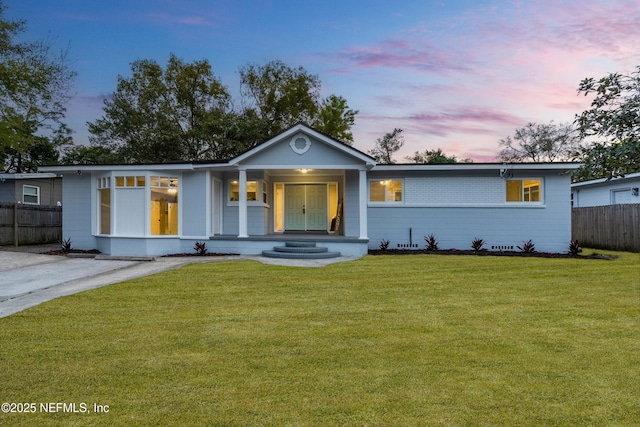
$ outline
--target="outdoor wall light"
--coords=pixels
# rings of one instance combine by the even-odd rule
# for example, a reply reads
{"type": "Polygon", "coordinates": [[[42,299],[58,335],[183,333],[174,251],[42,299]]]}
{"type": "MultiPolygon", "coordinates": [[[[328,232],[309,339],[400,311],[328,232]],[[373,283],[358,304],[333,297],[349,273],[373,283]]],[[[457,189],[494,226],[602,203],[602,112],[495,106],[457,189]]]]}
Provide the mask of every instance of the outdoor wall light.
{"type": "Polygon", "coordinates": [[[632,192],[631,190],[633,196],[638,196],[639,194],[639,188],[637,187],[632,188],[632,192]]]}

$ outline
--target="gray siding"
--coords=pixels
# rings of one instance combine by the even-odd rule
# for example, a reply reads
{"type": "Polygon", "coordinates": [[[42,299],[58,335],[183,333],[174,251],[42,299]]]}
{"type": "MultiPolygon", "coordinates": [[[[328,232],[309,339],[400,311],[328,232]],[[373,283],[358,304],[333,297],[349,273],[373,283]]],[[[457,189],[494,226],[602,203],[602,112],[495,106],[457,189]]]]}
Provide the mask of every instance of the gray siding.
{"type": "Polygon", "coordinates": [[[62,236],[64,240],[70,238],[74,249],[93,249],[97,248],[96,239],[93,234],[92,207],[96,200],[92,196],[93,187],[91,174],[85,174],[80,176],[72,174],[66,174],[63,178],[63,195],[62,199],[63,207],[63,219],[62,236]]]}
{"type": "MultiPolygon", "coordinates": [[[[368,227],[371,249],[377,248],[383,239],[390,241],[390,248],[407,247],[411,243],[423,249],[425,245],[424,236],[434,233],[441,249],[470,249],[472,240],[477,237],[486,240],[485,248],[521,245],[522,241],[532,240],[538,251],[559,252],[566,252],[571,238],[570,181],[569,176],[546,175],[544,179],[544,204],[528,206],[522,205],[515,206],[504,203],[504,181],[498,178],[487,188],[496,194],[487,194],[481,202],[471,202],[464,206],[457,200],[449,200],[450,207],[445,203],[430,205],[423,199],[422,204],[413,204],[407,203],[385,206],[370,205],[368,209],[368,227]],[[412,235],[412,242],[410,242],[410,228],[412,235]],[[492,201],[493,206],[485,201],[492,201]]],[[[448,184],[438,179],[439,191],[444,191],[443,186],[448,187],[448,192],[465,192],[464,183],[453,180],[448,184]]],[[[417,195],[411,194],[412,186],[405,186],[405,200],[418,200],[417,195]]],[[[449,199],[456,199],[457,195],[451,195],[449,199]]],[[[473,178],[467,178],[468,183],[473,182],[473,178]]],[[[478,182],[485,182],[479,178],[478,182]]]]}
{"type": "Polygon", "coordinates": [[[309,137],[311,144],[309,150],[302,154],[298,154],[294,152],[289,144],[291,139],[286,139],[271,146],[266,149],[255,154],[249,159],[244,160],[243,165],[269,165],[273,166],[282,165],[286,165],[292,168],[301,167],[312,168],[315,166],[324,166],[331,165],[337,168],[350,165],[358,164],[355,158],[342,151],[309,137]]]}
{"type": "Polygon", "coordinates": [[[603,206],[614,204],[631,204],[640,203],[640,195],[634,195],[631,188],[640,188],[640,177],[636,178],[616,179],[591,185],[581,186],[576,186],[572,187],[573,207],[603,206]]]}
{"type": "Polygon", "coordinates": [[[23,185],[35,186],[40,188],[40,205],[47,206],[56,206],[58,202],[62,202],[62,178],[37,178],[35,179],[7,179],[3,181],[0,180],[0,201],[13,202],[23,202],[23,185]]]}
{"type": "Polygon", "coordinates": [[[344,214],[343,222],[344,226],[344,232],[345,236],[360,236],[359,205],[359,171],[348,170],[346,172],[344,200],[343,206],[344,214]]]}
{"type": "Polygon", "coordinates": [[[185,236],[207,236],[207,206],[210,199],[209,178],[207,172],[197,172],[183,173],[182,177],[181,196],[179,202],[181,206],[181,234],[185,236]]]}

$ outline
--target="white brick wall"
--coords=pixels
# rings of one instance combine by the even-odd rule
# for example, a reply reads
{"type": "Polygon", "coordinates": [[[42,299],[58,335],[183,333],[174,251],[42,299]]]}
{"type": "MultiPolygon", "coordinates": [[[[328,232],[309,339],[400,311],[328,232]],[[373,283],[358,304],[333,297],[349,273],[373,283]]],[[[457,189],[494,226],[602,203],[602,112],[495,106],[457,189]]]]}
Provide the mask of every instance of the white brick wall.
{"type": "Polygon", "coordinates": [[[405,179],[405,204],[411,204],[426,205],[430,204],[445,205],[486,204],[502,204],[505,200],[505,181],[497,177],[479,177],[471,179],[467,177],[417,177],[405,179]]]}

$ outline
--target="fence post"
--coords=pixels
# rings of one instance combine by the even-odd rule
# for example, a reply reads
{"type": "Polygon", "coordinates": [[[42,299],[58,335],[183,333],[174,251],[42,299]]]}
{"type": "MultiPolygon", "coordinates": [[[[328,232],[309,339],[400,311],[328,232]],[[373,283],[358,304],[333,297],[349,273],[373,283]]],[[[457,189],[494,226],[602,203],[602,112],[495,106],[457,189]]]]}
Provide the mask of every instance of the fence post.
{"type": "Polygon", "coordinates": [[[17,247],[19,246],[18,237],[18,226],[19,228],[18,219],[18,203],[14,203],[14,221],[13,225],[14,237],[14,246],[17,247]]]}

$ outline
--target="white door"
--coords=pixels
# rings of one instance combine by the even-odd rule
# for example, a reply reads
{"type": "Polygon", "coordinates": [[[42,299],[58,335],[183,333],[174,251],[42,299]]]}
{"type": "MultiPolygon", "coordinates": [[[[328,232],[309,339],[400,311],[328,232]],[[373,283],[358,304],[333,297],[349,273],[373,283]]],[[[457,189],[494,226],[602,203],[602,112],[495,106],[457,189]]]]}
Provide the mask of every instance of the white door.
{"type": "Polygon", "coordinates": [[[327,231],[327,184],[291,184],[285,186],[285,231],[327,231]]]}

